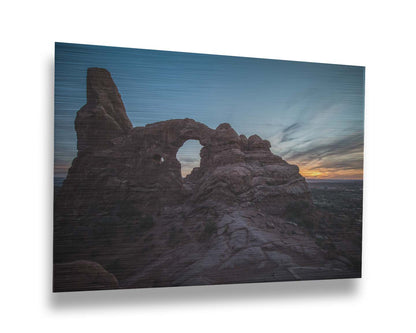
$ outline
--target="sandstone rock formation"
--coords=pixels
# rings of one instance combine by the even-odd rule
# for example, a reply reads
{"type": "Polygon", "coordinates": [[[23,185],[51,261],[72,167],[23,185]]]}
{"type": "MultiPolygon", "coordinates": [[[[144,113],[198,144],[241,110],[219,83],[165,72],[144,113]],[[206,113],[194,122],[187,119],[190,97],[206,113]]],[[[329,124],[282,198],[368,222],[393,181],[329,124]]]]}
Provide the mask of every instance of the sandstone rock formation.
{"type": "Polygon", "coordinates": [[[298,203],[308,210],[308,221],[313,224],[322,217],[313,207],[308,186],[297,166],[289,164],[270,151],[270,143],[256,135],[250,136],[238,135],[228,123],[221,124],[214,130],[192,119],[174,119],[133,128],[127,116],[119,93],[109,73],[105,69],[89,68],[87,78],[87,104],[79,110],[75,121],[78,140],[78,153],[55,200],[55,262],[65,262],[83,259],[99,262],[119,279],[121,287],[140,287],[287,280],[300,278],[345,277],[354,274],[346,264],[336,260],[328,260],[328,251],[317,245],[309,230],[288,219],[288,211],[298,203]],[[176,157],[179,148],[189,139],[199,140],[202,146],[200,166],[184,179],[181,175],[181,166],[176,157]]]}
{"type": "Polygon", "coordinates": [[[75,123],[78,141],[78,149],[80,152],[86,150],[98,150],[110,145],[110,140],[117,137],[127,134],[132,128],[132,124],[128,118],[120,95],[116,86],[113,81],[109,72],[104,69],[96,68],[88,68],[87,91],[87,104],[78,111],[75,123]]]}

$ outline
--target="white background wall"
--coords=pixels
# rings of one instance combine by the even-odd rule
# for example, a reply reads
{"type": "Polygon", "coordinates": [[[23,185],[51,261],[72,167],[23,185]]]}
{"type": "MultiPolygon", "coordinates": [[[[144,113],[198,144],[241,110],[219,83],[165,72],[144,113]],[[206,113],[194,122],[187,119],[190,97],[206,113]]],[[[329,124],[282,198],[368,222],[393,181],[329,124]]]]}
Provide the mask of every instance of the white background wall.
{"type": "Polygon", "coordinates": [[[5,1],[1,7],[1,117],[1,239],[1,327],[3,332],[128,332],[223,332],[272,332],[276,331],[337,332],[367,331],[382,332],[415,332],[415,208],[415,131],[416,93],[415,11],[411,1],[281,1],[206,1],[148,1],[40,1],[5,1]],[[365,182],[363,280],[352,280],[301,282],[81,293],[51,295],[53,120],[53,66],[55,41],[119,46],[347,64],[366,66],[365,182]]]}

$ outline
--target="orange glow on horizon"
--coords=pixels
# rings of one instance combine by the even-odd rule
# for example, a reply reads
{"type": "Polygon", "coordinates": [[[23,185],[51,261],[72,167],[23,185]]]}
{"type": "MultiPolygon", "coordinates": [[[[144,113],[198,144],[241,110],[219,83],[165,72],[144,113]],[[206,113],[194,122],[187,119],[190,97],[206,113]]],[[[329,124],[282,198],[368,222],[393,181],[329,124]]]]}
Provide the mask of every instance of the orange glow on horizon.
{"type": "Polygon", "coordinates": [[[333,169],[309,169],[300,167],[300,173],[303,177],[311,179],[358,179],[363,180],[363,170],[357,169],[344,170],[340,169],[341,170],[333,169]]]}

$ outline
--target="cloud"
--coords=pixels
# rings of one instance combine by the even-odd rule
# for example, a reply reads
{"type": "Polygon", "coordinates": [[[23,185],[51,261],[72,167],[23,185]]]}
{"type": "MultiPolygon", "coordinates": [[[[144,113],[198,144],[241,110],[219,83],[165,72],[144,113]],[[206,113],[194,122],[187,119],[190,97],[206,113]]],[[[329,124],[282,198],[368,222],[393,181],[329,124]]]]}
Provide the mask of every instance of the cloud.
{"type": "Polygon", "coordinates": [[[315,170],[323,168],[327,169],[331,169],[354,170],[358,170],[362,169],[363,165],[363,157],[349,160],[324,160],[316,166],[310,168],[311,170],[315,170]]]}
{"type": "Polygon", "coordinates": [[[292,135],[298,131],[299,127],[301,127],[301,124],[298,122],[296,122],[291,125],[284,128],[282,132],[282,136],[280,140],[280,143],[289,142],[287,141],[292,141],[293,139],[292,135]]]}
{"type": "Polygon", "coordinates": [[[347,155],[357,153],[362,153],[363,149],[363,131],[359,131],[348,136],[327,142],[321,142],[309,145],[303,149],[297,151],[293,150],[287,154],[286,158],[293,160],[300,160],[304,162],[309,161],[320,160],[326,157],[333,156],[345,157],[347,155]]]}

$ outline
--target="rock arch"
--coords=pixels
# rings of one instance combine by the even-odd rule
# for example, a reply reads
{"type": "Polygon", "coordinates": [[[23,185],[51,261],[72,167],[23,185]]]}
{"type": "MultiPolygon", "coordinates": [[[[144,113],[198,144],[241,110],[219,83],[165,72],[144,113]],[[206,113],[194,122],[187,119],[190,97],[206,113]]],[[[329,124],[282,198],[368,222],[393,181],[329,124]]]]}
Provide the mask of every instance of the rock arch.
{"type": "Polygon", "coordinates": [[[157,212],[167,206],[182,203],[187,199],[200,204],[207,201],[235,204],[245,203],[264,207],[277,213],[284,211],[286,203],[295,199],[310,200],[309,189],[297,166],[291,165],[270,151],[270,142],[254,135],[247,138],[243,135],[238,135],[230,124],[224,123],[213,129],[192,119],[175,119],[149,124],[143,127],[132,128],[130,121],[127,117],[118,91],[108,72],[102,69],[88,69],[87,81],[88,93],[87,104],[79,110],[75,121],[78,140],[78,155],[69,171],[57,201],[57,209],[67,210],[72,214],[86,214],[91,207],[107,211],[119,202],[131,201],[143,211],[157,212]],[[189,186],[185,187],[181,173],[181,166],[176,157],[178,151],[187,140],[198,140],[202,146],[200,154],[200,168],[192,173],[192,194],[190,198],[189,186]]]}

